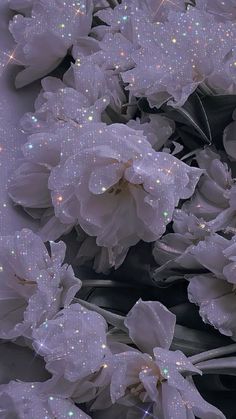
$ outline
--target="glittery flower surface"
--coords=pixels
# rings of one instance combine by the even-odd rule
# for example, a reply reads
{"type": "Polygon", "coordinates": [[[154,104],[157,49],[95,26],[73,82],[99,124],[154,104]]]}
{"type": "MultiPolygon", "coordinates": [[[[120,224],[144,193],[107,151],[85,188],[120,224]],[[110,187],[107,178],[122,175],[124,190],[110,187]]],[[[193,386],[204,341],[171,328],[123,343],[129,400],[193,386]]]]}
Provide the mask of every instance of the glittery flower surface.
{"type": "Polygon", "coordinates": [[[29,133],[42,132],[48,130],[52,132],[54,131],[56,127],[68,122],[77,125],[93,122],[101,122],[101,115],[108,103],[108,97],[99,97],[99,93],[95,97],[95,91],[92,98],[88,91],[86,92],[87,89],[82,89],[82,83],[75,89],[62,82],[60,79],[53,77],[47,77],[42,80],[42,89],[35,103],[36,112],[26,114],[21,121],[21,125],[24,131],[29,133]]]}
{"type": "Polygon", "coordinates": [[[236,245],[235,238],[229,240],[219,235],[214,235],[199,243],[196,247],[192,248],[191,253],[195,258],[209,273],[198,275],[193,275],[190,279],[190,283],[188,288],[189,300],[200,306],[200,314],[204,321],[212,325],[222,333],[231,337],[236,341],[235,314],[235,279],[236,245]]]}
{"type": "Polygon", "coordinates": [[[77,37],[87,35],[91,27],[92,13],[92,4],[91,0],[80,1],[80,7],[75,3],[68,4],[62,0],[39,0],[35,2],[34,1],[30,17],[16,14],[10,24],[10,30],[17,44],[14,54],[14,61],[20,65],[26,67],[16,76],[16,87],[22,87],[30,83],[47,74],[58,66],[67,53],[67,51],[73,44],[77,37]]]}
{"type": "Polygon", "coordinates": [[[0,414],[3,419],[145,419],[232,419],[236,417],[236,408],[234,400],[236,369],[236,296],[236,143],[236,0],[1,0],[0,5],[0,132],[0,170],[4,195],[0,197],[0,301],[0,414]]]}
{"type": "Polygon", "coordinates": [[[155,115],[149,114],[144,114],[139,118],[130,120],[127,124],[131,128],[142,131],[144,135],[156,151],[160,150],[165,144],[168,139],[174,131],[175,127],[173,121],[162,115],[154,114],[155,115]]]}
{"type": "Polygon", "coordinates": [[[39,328],[34,330],[33,335],[34,342],[33,345],[37,353],[43,356],[46,362],[46,368],[52,373],[58,376],[63,376],[69,381],[75,382],[84,378],[90,374],[99,370],[102,366],[108,350],[106,343],[106,330],[107,328],[105,320],[99,315],[91,311],[84,309],[80,304],[76,303],[61,311],[52,319],[44,322],[39,328]]]}
{"type": "Polygon", "coordinates": [[[135,68],[122,74],[123,81],[129,83],[128,90],[137,96],[146,96],[151,106],[159,106],[168,99],[170,105],[177,106],[182,106],[190,95],[200,83],[205,82],[218,91],[231,93],[235,92],[235,67],[234,63],[235,27],[231,22],[223,23],[217,23],[212,15],[199,11],[195,8],[189,8],[187,13],[169,13],[167,22],[158,24],[139,22],[140,43],[141,48],[130,55],[135,63],[135,68]]]}
{"type": "Polygon", "coordinates": [[[66,154],[63,150],[63,144],[70,141],[69,134],[70,128],[78,128],[78,141],[80,130],[86,130],[89,124],[101,121],[101,115],[107,106],[110,99],[99,90],[99,79],[93,83],[94,91],[88,90],[82,80],[78,81],[74,76],[68,79],[76,85],[76,89],[63,82],[57,78],[51,77],[45,77],[42,82],[42,89],[36,100],[34,113],[28,113],[22,118],[21,123],[24,132],[31,134],[28,138],[28,142],[22,147],[24,158],[23,162],[13,175],[9,187],[9,194],[14,203],[21,206],[34,218],[41,220],[41,227],[40,231],[41,237],[45,240],[53,240],[70,230],[70,226],[62,225],[59,220],[55,217],[53,212],[50,192],[48,186],[48,180],[52,167],[58,165],[60,161],[66,154]],[[97,90],[94,88],[97,84],[97,90]]]}
{"type": "Polygon", "coordinates": [[[125,0],[121,2],[123,3],[117,5],[113,10],[107,9],[101,11],[97,13],[101,20],[110,26],[112,31],[119,31],[125,34],[126,37],[131,36],[132,33],[131,26],[134,30],[134,23],[141,17],[146,19],[150,21],[158,22],[166,20],[168,16],[168,11],[173,10],[176,12],[185,11],[185,0],[176,0],[175,2],[162,0],[125,0]]]}
{"type": "Polygon", "coordinates": [[[44,383],[32,382],[11,381],[8,384],[0,385],[0,403],[1,409],[0,413],[3,418],[12,418],[27,419],[31,418],[48,419],[54,419],[55,417],[58,419],[90,419],[90,417],[81,410],[69,399],[65,399],[52,396],[46,392],[46,387],[44,383]]]}
{"type": "Polygon", "coordinates": [[[65,255],[65,244],[62,242],[57,243],[51,242],[51,255],[49,255],[47,250],[40,238],[30,231],[25,229],[11,236],[1,236],[0,241],[0,265],[1,314],[0,331],[1,338],[8,339],[14,339],[20,336],[30,337],[32,333],[32,328],[36,327],[45,320],[54,316],[60,308],[69,304],[81,285],[81,281],[75,278],[72,268],[66,264],[62,266],[65,255]]]}
{"type": "MultiPolygon", "coordinates": [[[[73,55],[75,62],[66,74],[65,79],[78,90],[78,86],[83,85],[90,95],[94,98],[94,94],[102,94],[109,98],[109,105],[113,112],[106,116],[107,122],[112,123],[114,118],[120,119],[121,114],[124,120],[129,120],[133,113],[132,106],[125,109],[127,102],[127,95],[120,77],[120,72],[122,68],[129,68],[130,57],[123,51],[126,47],[130,50],[134,49],[133,44],[120,34],[114,34],[110,33],[105,35],[100,42],[91,37],[82,37],[78,45],[74,46],[73,51],[73,55]]],[[[132,98],[130,94],[130,103],[132,98]]]]}
{"type": "Polygon", "coordinates": [[[216,19],[221,21],[230,20],[235,21],[236,17],[236,1],[234,0],[223,1],[221,0],[196,0],[196,7],[200,9],[204,10],[214,15],[216,19]]]}
{"type": "Polygon", "coordinates": [[[97,245],[108,247],[110,251],[118,249],[126,249],[135,244],[141,239],[145,241],[153,241],[163,234],[167,225],[171,220],[173,211],[179,200],[189,198],[192,194],[202,172],[198,169],[190,167],[167,153],[155,152],[140,131],[136,131],[121,124],[114,124],[110,126],[97,127],[90,125],[90,131],[81,136],[80,143],[76,142],[71,156],[52,170],[49,181],[55,214],[64,224],[79,224],[87,234],[97,237],[97,245]]]}

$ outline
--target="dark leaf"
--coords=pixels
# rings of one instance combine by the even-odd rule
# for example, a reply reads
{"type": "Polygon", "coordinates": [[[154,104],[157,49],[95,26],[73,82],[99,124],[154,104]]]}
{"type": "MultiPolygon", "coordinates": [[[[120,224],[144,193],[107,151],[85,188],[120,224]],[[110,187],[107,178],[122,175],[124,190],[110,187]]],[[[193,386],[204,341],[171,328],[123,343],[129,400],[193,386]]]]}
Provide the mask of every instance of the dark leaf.
{"type": "Polygon", "coordinates": [[[160,110],[162,109],[152,108],[151,108],[149,104],[147,99],[143,97],[143,98],[138,99],[137,105],[139,110],[145,113],[155,114],[163,112],[160,110]]]}
{"type": "Polygon", "coordinates": [[[169,107],[170,106],[165,107],[169,117],[173,119],[178,122],[193,128],[196,132],[198,137],[206,144],[211,144],[212,140],[211,134],[211,130],[206,111],[204,106],[202,100],[199,95],[195,92],[190,96],[185,104],[181,107],[173,109],[169,107]]]}
{"type": "Polygon", "coordinates": [[[182,126],[177,126],[177,132],[181,139],[183,144],[186,148],[188,150],[195,150],[204,146],[204,142],[203,142],[201,137],[193,128],[186,125],[180,125],[182,126]]]}
{"type": "Polygon", "coordinates": [[[180,325],[176,325],[175,329],[174,338],[171,347],[172,350],[180,350],[184,352],[188,356],[192,356],[201,352],[213,349],[222,345],[224,345],[224,338],[220,335],[215,335],[205,331],[200,331],[195,329],[191,329],[180,325]]]}
{"type": "Polygon", "coordinates": [[[226,126],[232,122],[232,114],[236,107],[236,95],[220,95],[218,96],[207,96],[202,99],[202,103],[205,109],[207,116],[211,129],[212,141],[214,145],[218,147],[223,148],[223,144],[222,140],[223,132],[226,126]]]}

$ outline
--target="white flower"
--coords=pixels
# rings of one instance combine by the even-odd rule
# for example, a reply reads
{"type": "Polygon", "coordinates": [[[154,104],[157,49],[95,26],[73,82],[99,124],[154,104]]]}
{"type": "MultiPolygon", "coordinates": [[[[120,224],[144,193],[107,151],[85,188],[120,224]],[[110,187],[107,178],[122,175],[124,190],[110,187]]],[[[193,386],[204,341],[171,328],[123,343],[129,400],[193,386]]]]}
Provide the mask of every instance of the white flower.
{"type": "Polygon", "coordinates": [[[101,121],[101,114],[107,106],[109,102],[109,98],[100,91],[95,92],[95,79],[93,85],[93,98],[92,96],[82,81],[80,79],[80,84],[76,82],[76,89],[63,82],[59,79],[54,77],[47,77],[42,80],[42,89],[35,102],[35,113],[26,113],[21,121],[21,125],[24,131],[30,133],[43,132],[48,131],[53,133],[66,123],[70,123],[75,126],[79,126],[101,121]]]}
{"type": "Polygon", "coordinates": [[[77,37],[87,35],[90,31],[92,19],[92,9],[93,5],[91,0],[82,0],[78,9],[74,3],[67,4],[61,0],[39,0],[33,3],[32,13],[30,17],[24,17],[21,15],[15,15],[10,25],[10,30],[17,44],[14,54],[14,60],[21,65],[25,66],[24,70],[20,71],[16,78],[16,87],[22,87],[47,74],[57,67],[57,66],[67,54],[67,50],[73,45],[77,37]]]}
{"type": "Polygon", "coordinates": [[[135,68],[121,74],[124,82],[129,83],[128,90],[136,96],[146,96],[151,106],[159,106],[170,99],[169,104],[176,106],[182,106],[199,84],[205,82],[218,91],[232,93],[236,92],[235,75],[235,25],[230,22],[225,23],[217,22],[212,15],[191,7],[186,13],[170,12],[167,22],[158,24],[145,22],[141,20],[137,25],[140,36],[139,40],[141,48],[130,55],[135,63],[135,68]],[[216,45],[220,46],[216,53],[216,45]]]}
{"type": "MultiPolygon", "coordinates": [[[[127,53],[126,55],[119,42],[126,42],[128,48],[132,48],[132,44],[124,39],[121,35],[114,35],[110,34],[105,38],[103,42],[99,42],[91,37],[84,38],[80,38],[77,45],[73,48],[73,55],[76,61],[71,67],[65,75],[64,80],[80,92],[83,85],[87,95],[101,97],[101,94],[109,98],[109,107],[114,111],[106,115],[106,122],[114,122],[119,121],[121,117],[129,119],[135,111],[136,107],[128,107],[125,114],[122,105],[127,104],[127,94],[119,75],[123,65],[126,66],[129,60],[127,53]]],[[[132,97],[129,98],[131,103],[132,97]]]]}
{"type": "Polygon", "coordinates": [[[228,155],[230,160],[235,161],[236,161],[236,151],[235,147],[236,127],[236,110],[235,110],[232,115],[233,121],[225,128],[223,138],[223,142],[225,150],[228,155]]]}
{"type": "Polygon", "coordinates": [[[104,37],[99,43],[99,47],[101,48],[101,51],[96,53],[96,59],[103,62],[106,70],[116,70],[120,72],[132,68],[133,64],[133,61],[131,57],[132,52],[136,50],[136,47],[127,39],[120,33],[111,34],[113,33],[107,33],[104,37]]]}
{"type": "Polygon", "coordinates": [[[179,199],[185,199],[191,196],[202,172],[198,169],[190,167],[169,154],[155,152],[140,131],[136,131],[122,124],[114,124],[109,126],[97,127],[90,124],[90,130],[81,136],[80,141],[70,142],[72,152],[70,157],[52,170],[49,181],[55,213],[63,224],[79,224],[86,233],[92,236],[97,236],[97,245],[107,247],[111,250],[117,247],[124,250],[135,244],[141,239],[145,241],[154,241],[164,233],[167,224],[171,221],[174,208],[178,205],[179,199]]]}
{"type": "Polygon", "coordinates": [[[145,114],[141,116],[141,119],[138,118],[135,120],[132,119],[126,124],[131,128],[142,131],[144,135],[156,151],[160,150],[174,131],[175,129],[175,125],[173,121],[164,116],[157,114],[145,114]]]}
{"type": "MultiPolygon", "coordinates": [[[[111,73],[113,81],[117,75],[134,67],[135,63],[132,56],[134,52],[138,50],[142,44],[141,40],[142,36],[139,30],[139,21],[149,22],[166,20],[169,9],[180,11],[185,11],[185,4],[184,0],[178,0],[174,3],[166,2],[159,0],[146,0],[138,1],[130,0],[128,1],[122,1],[122,4],[118,4],[114,9],[106,8],[97,13],[98,17],[107,25],[99,25],[92,29],[93,36],[98,40],[97,44],[98,48],[91,56],[92,60],[98,64],[103,68],[106,79],[111,73]]],[[[133,95],[130,95],[129,99],[130,101],[133,95]]],[[[77,42],[79,47],[80,41],[77,42]]]]}
{"type": "Polygon", "coordinates": [[[80,289],[81,281],[75,278],[72,268],[66,264],[62,266],[65,255],[65,245],[62,241],[58,243],[50,242],[51,256],[49,256],[48,251],[39,237],[29,230],[24,229],[12,236],[0,236],[0,279],[1,301],[0,314],[1,312],[0,331],[0,336],[4,339],[14,339],[20,336],[30,337],[32,332],[32,328],[36,327],[47,319],[53,317],[61,307],[66,306],[70,303],[76,293],[80,289]]]}
{"type": "MultiPolygon", "coordinates": [[[[34,218],[40,219],[41,223],[40,234],[44,241],[53,240],[70,231],[71,227],[62,225],[54,215],[48,183],[48,179],[52,168],[60,162],[67,152],[62,150],[64,142],[69,138],[70,129],[82,130],[87,129],[86,126],[101,121],[101,116],[109,102],[109,97],[104,95],[103,86],[99,77],[95,77],[92,83],[93,89],[88,89],[80,75],[73,71],[73,76],[66,74],[66,82],[54,77],[47,77],[42,80],[42,89],[35,102],[35,112],[25,114],[21,121],[21,125],[24,131],[35,135],[28,136],[28,141],[23,147],[24,162],[19,167],[13,175],[8,190],[10,196],[14,203],[20,205],[34,218]],[[72,83],[75,87],[70,87],[72,83]]],[[[88,66],[84,70],[88,76],[88,66]]],[[[95,75],[95,71],[89,72],[95,75]]]]}
{"type": "Polygon", "coordinates": [[[176,12],[185,11],[185,0],[176,0],[175,2],[162,0],[123,0],[122,3],[117,5],[113,10],[109,9],[102,10],[97,13],[101,20],[111,27],[111,30],[123,33],[127,38],[135,35],[135,22],[141,18],[154,22],[166,21],[169,11],[172,10],[176,12]]]}
{"type": "Polygon", "coordinates": [[[236,340],[236,328],[235,324],[236,310],[236,303],[235,288],[236,282],[235,278],[236,264],[236,246],[235,235],[232,240],[228,240],[219,235],[215,234],[201,242],[196,246],[191,249],[191,253],[200,264],[210,272],[205,274],[191,276],[189,279],[190,283],[188,287],[188,294],[190,301],[200,306],[199,312],[204,322],[210,323],[212,325],[222,333],[236,340]]]}
{"type": "Polygon", "coordinates": [[[40,419],[55,419],[53,418],[62,419],[70,418],[77,419],[92,419],[81,410],[68,398],[61,398],[53,396],[47,392],[47,383],[31,382],[12,381],[7,384],[0,385],[0,404],[1,408],[0,412],[2,417],[7,418],[31,419],[35,418],[40,419]]]}
{"type": "Polygon", "coordinates": [[[44,241],[55,240],[72,229],[73,224],[63,224],[54,214],[50,191],[48,185],[48,181],[52,168],[60,164],[61,161],[65,161],[72,153],[71,142],[75,148],[75,143],[80,143],[80,135],[85,131],[90,131],[89,124],[101,127],[105,124],[100,124],[96,125],[89,121],[83,125],[75,123],[75,124],[61,122],[55,123],[54,118],[52,125],[47,131],[41,131],[29,136],[28,141],[22,148],[25,160],[19,167],[13,175],[10,183],[8,189],[9,194],[14,203],[22,206],[33,218],[40,219],[41,225],[38,233],[44,241]]]}
{"type": "Polygon", "coordinates": [[[52,167],[60,162],[61,154],[61,138],[49,132],[47,135],[48,141],[45,142],[46,134],[40,132],[29,137],[29,141],[23,146],[23,152],[25,160],[14,173],[8,188],[9,195],[15,204],[20,205],[34,218],[40,219],[42,228],[39,233],[44,241],[56,239],[66,232],[70,231],[72,227],[63,225],[60,222],[54,215],[51,199],[50,191],[48,187],[48,180],[52,167]]]}
{"type": "Polygon", "coordinates": [[[173,228],[174,232],[164,235],[160,240],[156,241],[153,250],[153,255],[156,261],[160,266],[155,271],[154,275],[158,280],[162,277],[170,279],[170,275],[174,270],[178,275],[178,271],[201,269],[201,265],[194,257],[191,253],[191,249],[207,236],[209,236],[213,231],[209,224],[202,219],[199,219],[192,214],[188,214],[181,210],[175,210],[173,217],[173,228]]]}
{"type": "Polygon", "coordinates": [[[54,375],[64,378],[69,381],[74,382],[81,380],[87,377],[91,374],[101,369],[108,351],[106,344],[106,334],[107,326],[105,321],[99,314],[85,309],[79,304],[72,304],[67,308],[59,312],[53,319],[49,320],[33,331],[33,345],[37,353],[43,356],[45,360],[47,369],[54,375]]]}
{"type": "Polygon", "coordinates": [[[87,236],[83,233],[81,239],[81,233],[79,233],[79,238],[82,242],[80,245],[79,250],[76,257],[74,262],[79,266],[88,263],[86,262],[92,263],[93,269],[98,273],[102,273],[107,274],[112,267],[116,269],[122,264],[127,254],[127,249],[119,248],[118,246],[110,250],[106,247],[101,247],[96,244],[96,237],[87,236]]]}
{"type": "MultiPolygon", "coordinates": [[[[110,395],[112,402],[129,407],[135,418],[140,418],[149,413],[151,417],[179,418],[184,419],[197,417],[203,419],[225,419],[224,415],[217,409],[205,401],[198,392],[192,380],[183,376],[200,372],[181,351],[169,351],[173,337],[176,317],[159,302],[139,300],[127,315],[125,322],[130,338],[138,349],[132,349],[126,345],[121,345],[113,356],[114,369],[111,376],[110,395]]],[[[104,409],[103,404],[109,399],[102,392],[92,407],[104,409]]],[[[107,417],[105,409],[103,417],[107,417]]]]}
{"type": "Polygon", "coordinates": [[[229,227],[234,229],[236,226],[236,186],[229,167],[226,162],[222,162],[220,156],[208,148],[196,153],[196,159],[200,168],[205,170],[205,172],[201,178],[199,183],[191,200],[183,205],[183,209],[186,211],[204,219],[204,220],[209,221],[208,226],[212,228],[215,232],[229,227]]]}

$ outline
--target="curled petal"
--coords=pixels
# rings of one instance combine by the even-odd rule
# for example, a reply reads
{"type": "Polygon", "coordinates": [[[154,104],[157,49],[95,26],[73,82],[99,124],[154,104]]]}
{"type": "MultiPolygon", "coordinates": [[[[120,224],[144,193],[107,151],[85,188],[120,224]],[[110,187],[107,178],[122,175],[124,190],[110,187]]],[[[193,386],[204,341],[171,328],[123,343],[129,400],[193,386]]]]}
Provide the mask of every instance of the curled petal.
{"type": "Polygon", "coordinates": [[[158,302],[147,302],[140,299],[134,306],[127,315],[125,320],[125,324],[129,331],[129,334],[132,340],[140,350],[151,355],[153,354],[153,348],[159,346],[165,348],[169,348],[173,339],[176,317],[164,306],[158,302]]]}

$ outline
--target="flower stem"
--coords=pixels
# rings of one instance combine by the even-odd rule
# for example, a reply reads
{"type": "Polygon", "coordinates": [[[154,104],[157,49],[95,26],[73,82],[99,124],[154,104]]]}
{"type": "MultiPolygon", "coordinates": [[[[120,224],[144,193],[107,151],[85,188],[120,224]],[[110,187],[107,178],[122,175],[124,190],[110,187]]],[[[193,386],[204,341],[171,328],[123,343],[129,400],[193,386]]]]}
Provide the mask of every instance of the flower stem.
{"type": "Polygon", "coordinates": [[[226,355],[233,354],[231,353],[236,353],[236,342],[235,344],[229,345],[224,346],[219,348],[214,349],[204,352],[189,357],[189,360],[194,364],[211,359],[220,357],[226,355]]]}
{"type": "Polygon", "coordinates": [[[116,0],[107,0],[107,1],[111,8],[115,8],[118,4],[116,0]]]}
{"type": "MultiPolygon", "coordinates": [[[[100,288],[142,288],[145,286],[141,283],[127,282],[116,281],[112,280],[92,279],[84,279],[86,280],[82,280],[83,288],[93,287],[100,288]]],[[[151,284],[152,288],[156,286],[151,284]]]]}
{"type": "Polygon", "coordinates": [[[118,315],[102,308],[94,304],[90,303],[87,301],[74,297],[73,302],[81,304],[81,305],[89,310],[94,311],[104,317],[105,320],[111,325],[117,328],[126,332],[128,330],[127,329],[124,324],[125,317],[123,316],[118,315]]]}
{"type": "Polygon", "coordinates": [[[215,93],[209,86],[208,87],[206,83],[202,82],[198,87],[199,90],[205,95],[211,95],[209,96],[215,95],[215,93]]]}

